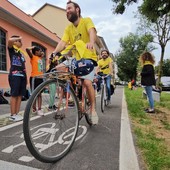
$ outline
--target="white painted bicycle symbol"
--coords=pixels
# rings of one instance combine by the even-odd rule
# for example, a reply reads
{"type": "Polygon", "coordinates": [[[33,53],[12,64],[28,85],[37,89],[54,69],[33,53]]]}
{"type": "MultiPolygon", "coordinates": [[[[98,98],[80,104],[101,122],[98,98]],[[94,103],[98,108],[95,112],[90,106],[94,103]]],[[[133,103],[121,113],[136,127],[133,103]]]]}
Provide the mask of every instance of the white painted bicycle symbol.
{"type": "MultiPolygon", "coordinates": [[[[37,144],[36,142],[36,146],[39,150],[39,152],[41,152],[58,143],[59,144],[66,145],[70,143],[69,138],[72,134],[74,127],[68,129],[59,136],[57,140],[55,140],[55,134],[60,130],[56,128],[55,129],[56,125],[55,123],[47,123],[40,125],[33,128],[31,131],[35,131],[32,136],[33,136],[33,139],[38,139],[42,137],[47,136],[49,137],[48,143],[44,144],[38,142],[37,144]]],[[[9,154],[11,154],[17,148],[22,146],[26,146],[25,141],[24,141],[20,143],[15,145],[11,145],[8,147],[2,150],[2,152],[9,154]]],[[[86,133],[87,131],[87,127],[85,126],[79,125],[80,130],[81,128],[81,133],[76,137],[76,141],[81,139],[86,133]]],[[[33,160],[35,158],[31,156],[21,156],[18,160],[25,162],[29,162],[33,160]]],[[[23,134],[23,132],[20,136],[20,138],[24,139],[23,134]]]]}

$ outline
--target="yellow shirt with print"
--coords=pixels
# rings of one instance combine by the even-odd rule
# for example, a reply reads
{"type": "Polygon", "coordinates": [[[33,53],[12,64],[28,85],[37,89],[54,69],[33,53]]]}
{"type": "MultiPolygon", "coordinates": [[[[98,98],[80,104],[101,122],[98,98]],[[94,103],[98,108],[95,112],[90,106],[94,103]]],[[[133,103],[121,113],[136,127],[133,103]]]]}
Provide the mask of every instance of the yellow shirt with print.
{"type": "Polygon", "coordinates": [[[98,61],[98,65],[100,69],[100,73],[101,72],[104,74],[110,74],[111,72],[110,67],[109,69],[109,64],[113,62],[113,60],[109,57],[105,59],[106,60],[101,59],[98,61]]]}
{"type": "Polygon", "coordinates": [[[95,50],[92,51],[87,49],[86,47],[86,43],[90,42],[90,38],[88,33],[89,29],[94,28],[96,28],[95,27],[91,19],[89,18],[80,18],[80,21],[77,27],[76,27],[72,24],[71,24],[65,28],[64,35],[63,34],[62,40],[68,44],[73,45],[75,45],[77,50],[75,51],[76,50],[71,51],[73,52],[73,56],[75,56],[77,60],[81,59],[82,58],[91,59],[97,61],[97,57],[96,52],[95,50]]]}

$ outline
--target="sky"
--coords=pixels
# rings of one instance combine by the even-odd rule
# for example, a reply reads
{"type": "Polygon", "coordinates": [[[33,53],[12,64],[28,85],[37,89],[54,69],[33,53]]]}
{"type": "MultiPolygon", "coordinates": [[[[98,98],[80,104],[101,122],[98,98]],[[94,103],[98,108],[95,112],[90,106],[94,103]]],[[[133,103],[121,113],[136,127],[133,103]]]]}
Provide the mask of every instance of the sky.
{"type": "MultiPolygon", "coordinates": [[[[76,2],[80,5],[82,13],[82,17],[90,17],[93,21],[97,30],[97,32],[98,36],[102,36],[103,37],[110,52],[114,54],[118,51],[120,46],[119,42],[119,38],[127,36],[130,32],[135,33],[136,29],[136,26],[138,22],[134,17],[134,12],[138,11],[137,10],[137,5],[135,4],[131,6],[127,7],[127,9],[123,15],[117,15],[113,14],[112,10],[113,6],[113,2],[110,0],[74,0],[74,2],[76,2]]],[[[65,9],[67,1],[68,0],[8,0],[12,3],[27,14],[31,14],[32,15],[34,13],[46,3],[48,3],[65,9]]],[[[161,47],[157,46],[157,50],[153,51],[157,64],[160,58],[160,48],[161,47]]],[[[168,52],[170,55],[170,49],[169,52],[165,50],[165,58],[169,57],[168,56],[168,52]]]]}

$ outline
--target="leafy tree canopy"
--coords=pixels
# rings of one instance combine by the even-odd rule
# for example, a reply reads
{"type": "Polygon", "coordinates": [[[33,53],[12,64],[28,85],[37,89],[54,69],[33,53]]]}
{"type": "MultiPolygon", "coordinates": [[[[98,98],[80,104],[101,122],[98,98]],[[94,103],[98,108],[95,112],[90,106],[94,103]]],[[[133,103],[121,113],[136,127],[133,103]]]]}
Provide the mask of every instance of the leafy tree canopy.
{"type": "MultiPolygon", "coordinates": [[[[143,14],[146,14],[147,17],[154,20],[159,17],[170,12],[170,0],[144,0],[140,8],[143,14]]],[[[112,0],[114,4],[113,5],[113,13],[118,14],[123,14],[125,11],[127,6],[128,6],[134,3],[138,3],[140,1],[138,0],[112,0]]]]}
{"type": "MultiPolygon", "coordinates": [[[[165,59],[164,61],[163,59],[162,70],[162,76],[170,76],[170,59],[165,59]]],[[[160,64],[159,62],[158,66],[155,67],[156,73],[158,73],[159,68],[159,64],[160,64]]]]}
{"type": "Polygon", "coordinates": [[[153,41],[153,37],[150,35],[139,36],[131,33],[129,35],[125,37],[120,39],[120,48],[119,52],[115,55],[116,61],[118,68],[118,77],[123,81],[128,81],[134,79],[136,79],[137,73],[138,60],[141,53],[146,50],[147,51],[151,51],[156,48],[148,44],[153,41]]]}
{"type": "Polygon", "coordinates": [[[142,14],[146,16],[148,19],[153,21],[154,22],[158,19],[156,18],[162,17],[164,15],[169,13],[170,11],[170,1],[168,0],[151,0],[153,1],[149,0],[145,0],[139,8],[142,14]]]}

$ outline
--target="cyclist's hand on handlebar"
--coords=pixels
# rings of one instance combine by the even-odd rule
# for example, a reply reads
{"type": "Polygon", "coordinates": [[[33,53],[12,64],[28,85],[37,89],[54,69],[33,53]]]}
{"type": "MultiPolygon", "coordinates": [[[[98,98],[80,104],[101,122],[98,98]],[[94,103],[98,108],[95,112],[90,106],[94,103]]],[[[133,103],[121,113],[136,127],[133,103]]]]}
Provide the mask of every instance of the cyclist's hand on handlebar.
{"type": "Polygon", "coordinates": [[[89,42],[89,43],[86,44],[86,48],[90,50],[93,50],[94,48],[94,43],[89,42]]]}
{"type": "Polygon", "coordinates": [[[54,53],[51,53],[49,59],[52,60],[57,56],[61,56],[61,53],[60,52],[56,53],[52,52],[54,53]]]}

